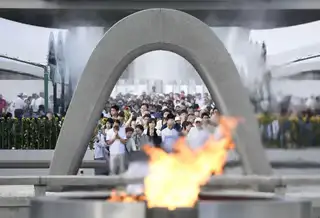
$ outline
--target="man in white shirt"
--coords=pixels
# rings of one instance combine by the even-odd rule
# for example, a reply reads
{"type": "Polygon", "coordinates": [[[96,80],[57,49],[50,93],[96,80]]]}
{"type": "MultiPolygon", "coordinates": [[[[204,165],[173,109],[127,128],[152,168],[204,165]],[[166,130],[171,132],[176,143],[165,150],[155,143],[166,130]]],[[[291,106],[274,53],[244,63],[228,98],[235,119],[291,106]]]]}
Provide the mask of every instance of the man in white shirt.
{"type": "Polygon", "coordinates": [[[175,117],[173,114],[169,114],[167,117],[167,127],[161,131],[162,142],[162,146],[164,150],[168,152],[172,152],[173,150],[174,143],[176,142],[179,137],[179,134],[177,130],[175,129],[174,128],[175,121],[175,117]]]}
{"type": "Polygon", "coordinates": [[[37,112],[39,110],[39,106],[42,105],[44,106],[45,102],[44,104],[44,93],[42,92],[40,92],[40,96],[35,100],[35,105],[37,109],[37,112]]]}
{"type": "Polygon", "coordinates": [[[203,120],[200,118],[196,118],[195,121],[194,127],[191,128],[188,134],[187,139],[188,142],[191,148],[193,148],[193,149],[203,145],[209,137],[210,135],[210,133],[207,128],[204,128],[203,124],[203,120]]]}
{"type": "Polygon", "coordinates": [[[307,109],[314,110],[316,109],[316,104],[317,104],[316,100],[314,96],[312,96],[307,99],[305,104],[306,104],[307,109]]]}
{"type": "Polygon", "coordinates": [[[33,95],[32,93],[31,107],[34,114],[36,114],[38,111],[38,109],[36,105],[36,100],[38,97],[38,95],[34,93],[33,95]]]}
{"type": "Polygon", "coordinates": [[[18,118],[18,119],[22,118],[24,112],[23,110],[25,106],[25,103],[23,99],[23,93],[19,93],[17,96],[17,97],[13,102],[14,113],[14,117],[18,118]]]}
{"type": "Polygon", "coordinates": [[[120,123],[119,120],[114,120],[113,128],[109,130],[108,131],[106,135],[106,142],[108,147],[109,145],[110,159],[109,165],[110,169],[110,174],[113,175],[124,173],[126,169],[126,150],[125,146],[126,140],[125,127],[120,127],[120,123]]]}
{"type": "Polygon", "coordinates": [[[206,104],[204,104],[204,100],[199,92],[196,96],[196,98],[195,103],[199,105],[200,109],[201,108],[206,104]]]}

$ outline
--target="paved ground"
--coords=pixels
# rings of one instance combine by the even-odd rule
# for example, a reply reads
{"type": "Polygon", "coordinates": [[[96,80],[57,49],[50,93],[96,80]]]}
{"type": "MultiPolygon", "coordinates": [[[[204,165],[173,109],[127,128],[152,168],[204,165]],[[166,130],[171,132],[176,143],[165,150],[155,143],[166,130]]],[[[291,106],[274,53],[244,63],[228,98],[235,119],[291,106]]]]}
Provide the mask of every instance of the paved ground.
{"type": "MultiPolygon", "coordinates": [[[[289,160],[302,161],[300,160],[320,162],[320,149],[293,150],[279,150],[273,149],[275,150],[267,150],[267,154],[269,159],[275,161],[282,161],[289,160]]],[[[19,196],[24,197],[33,195],[33,186],[0,186],[0,197],[8,197],[19,196]]],[[[293,175],[297,174],[312,175],[320,175],[320,169],[276,169],[273,173],[280,175],[293,175]]],[[[320,196],[320,186],[316,187],[306,186],[301,187],[289,187],[288,192],[294,195],[300,194],[299,195],[303,192],[305,196],[320,196]]],[[[242,170],[239,168],[235,168],[233,169],[229,169],[225,172],[228,174],[241,174],[242,170]]],[[[234,160],[238,158],[236,154],[232,153],[229,158],[234,160]]],[[[49,195],[53,195],[55,193],[48,193],[49,195]]]]}
{"type": "MultiPolygon", "coordinates": [[[[267,156],[270,161],[310,161],[319,162],[320,164],[320,149],[296,149],[292,150],[278,149],[266,149],[267,156]]],[[[229,159],[230,159],[234,160],[239,158],[237,154],[234,153],[236,152],[230,152],[229,159]]]]}

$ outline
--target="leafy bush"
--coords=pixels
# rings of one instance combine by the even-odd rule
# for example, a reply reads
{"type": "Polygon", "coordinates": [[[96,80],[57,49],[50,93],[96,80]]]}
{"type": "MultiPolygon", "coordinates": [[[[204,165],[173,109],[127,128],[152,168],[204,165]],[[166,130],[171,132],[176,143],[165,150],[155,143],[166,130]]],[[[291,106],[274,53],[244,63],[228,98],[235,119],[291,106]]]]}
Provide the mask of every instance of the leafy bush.
{"type": "Polygon", "coordinates": [[[15,119],[17,118],[8,119],[0,118],[0,149],[54,149],[56,144],[57,139],[60,131],[63,119],[61,121],[57,118],[55,119],[49,120],[45,118],[31,118],[15,119]]]}

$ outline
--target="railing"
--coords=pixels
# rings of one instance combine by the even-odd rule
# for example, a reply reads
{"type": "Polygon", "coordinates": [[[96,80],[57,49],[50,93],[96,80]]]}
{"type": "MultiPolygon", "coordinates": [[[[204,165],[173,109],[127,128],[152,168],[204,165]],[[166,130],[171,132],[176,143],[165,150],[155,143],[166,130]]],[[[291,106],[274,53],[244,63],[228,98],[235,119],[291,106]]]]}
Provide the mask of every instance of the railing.
{"type": "MultiPolygon", "coordinates": [[[[50,161],[48,160],[0,160],[0,169],[46,169],[50,167],[50,161]]],[[[97,168],[106,168],[107,166],[107,162],[102,160],[84,160],[82,163],[80,168],[88,169],[97,168]]],[[[320,168],[320,164],[319,162],[319,166],[320,168]]]]}
{"type": "MultiPolygon", "coordinates": [[[[50,160],[0,160],[0,169],[45,169],[49,168],[50,164],[50,160]]],[[[320,162],[312,161],[304,161],[302,160],[296,161],[270,161],[272,168],[277,169],[285,168],[300,169],[320,169],[320,162]]],[[[101,168],[106,168],[108,163],[102,160],[84,160],[82,163],[80,168],[86,169],[101,168]]],[[[231,160],[226,163],[225,167],[228,168],[241,167],[241,161],[235,160],[231,160]]]]}
{"type": "MultiPolygon", "coordinates": [[[[82,187],[93,187],[98,186],[102,187],[119,186],[125,186],[131,184],[143,184],[143,178],[133,178],[125,176],[0,176],[0,185],[33,185],[35,189],[34,196],[41,196],[46,194],[47,187],[61,187],[65,186],[82,187]]],[[[292,186],[311,185],[317,186],[320,185],[320,176],[299,176],[295,175],[293,176],[213,176],[210,180],[204,187],[207,188],[214,189],[237,188],[263,186],[275,187],[278,190],[282,191],[276,194],[283,194],[283,189],[290,185],[292,186]]]]}

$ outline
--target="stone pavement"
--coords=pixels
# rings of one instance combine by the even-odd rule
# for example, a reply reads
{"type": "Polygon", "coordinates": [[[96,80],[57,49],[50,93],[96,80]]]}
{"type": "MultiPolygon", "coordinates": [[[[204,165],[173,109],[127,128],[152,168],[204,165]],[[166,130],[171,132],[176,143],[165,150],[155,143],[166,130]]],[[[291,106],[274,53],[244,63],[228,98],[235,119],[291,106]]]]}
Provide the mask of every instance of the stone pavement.
{"type": "MultiPolygon", "coordinates": [[[[269,149],[268,148],[267,153],[269,160],[276,161],[303,161],[309,161],[320,162],[320,149],[289,150],[269,149]]],[[[15,197],[19,196],[24,197],[33,196],[34,192],[33,186],[0,186],[0,197],[15,197]]],[[[299,187],[289,187],[287,194],[294,196],[300,195],[307,196],[316,196],[320,197],[320,186],[315,187],[309,186],[301,186],[299,187]]],[[[301,174],[306,175],[320,175],[320,169],[274,169],[274,173],[280,175],[297,175],[301,174]]],[[[236,168],[226,169],[226,174],[242,174],[242,169],[238,167],[236,168]]],[[[232,151],[229,156],[229,160],[235,160],[239,157],[232,151]]],[[[48,195],[54,195],[57,193],[48,193],[48,195]]],[[[89,172],[90,175],[93,172],[89,172]]]]}

